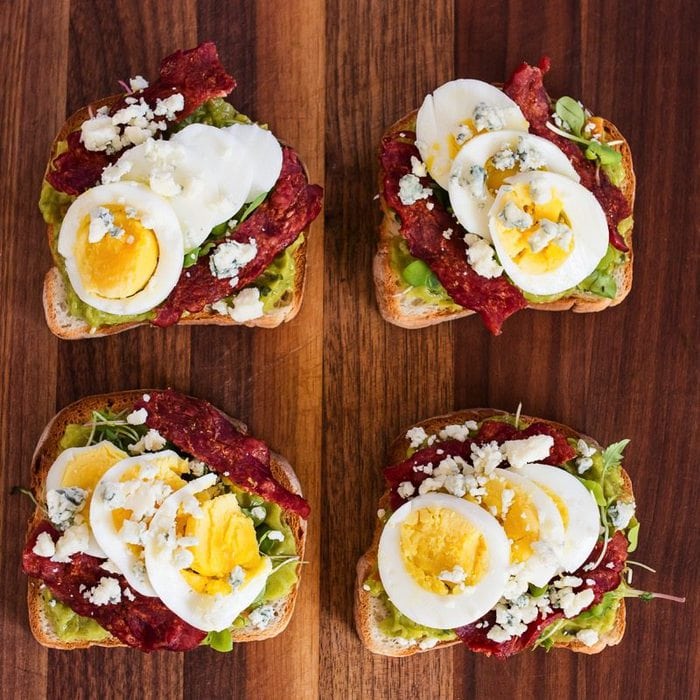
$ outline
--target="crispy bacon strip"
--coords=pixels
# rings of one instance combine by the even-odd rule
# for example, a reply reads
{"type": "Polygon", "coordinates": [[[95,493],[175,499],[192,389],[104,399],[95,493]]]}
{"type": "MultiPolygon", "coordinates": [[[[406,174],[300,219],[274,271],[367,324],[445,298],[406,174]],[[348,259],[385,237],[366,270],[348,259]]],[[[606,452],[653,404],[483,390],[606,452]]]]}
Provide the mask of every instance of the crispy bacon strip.
{"type": "Polygon", "coordinates": [[[321,209],[322,187],[315,185],[309,185],[303,166],[296,152],[288,147],[283,147],[283,163],[279,179],[265,202],[226,239],[246,243],[253,239],[257,247],[256,257],[239,271],[237,283],[232,287],[230,278],[220,279],[211,274],[208,255],[204,256],[193,266],[184,270],[177,284],[163,305],[158,309],[154,324],[163,327],[175,324],[186,310],[192,314],[201,311],[206,305],[233,294],[252,282],[267,268],[277,255],[293,242],[298,236],[318,215],[321,209]]]}
{"type": "Polygon", "coordinates": [[[242,488],[257,494],[306,519],[310,512],[309,504],[304,498],[285,489],[271,474],[269,448],[263,442],[239,432],[226,416],[206,401],[187,396],[170,390],[152,392],[148,401],[140,399],[134,408],[147,410],[146,424],[157,431],[178,448],[204,462],[242,488]]]}
{"type": "Polygon", "coordinates": [[[46,531],[55,543],[61,533],[47,521],[42,521],[30,534],[22,554],[22,569],[27,575],[40,580],[47,586],[55,598],[68,606],[79,615],[91,618],[126,645],[148,652],[156,650],[186,651],[197,647],[206,636],[206,632],[192,627],[165,606],[159,598],[145,596],[130,588],[128,583],[123,576],[105,571],[102,567],[104,560],[82,553],[73,555],[68,563],[56,563],[45,557],[39,556],[32,551],[38,536],[46,531]],[[122,593],[121,601],[115,604],[95,605],[84,597],[84,592],[97,586],[103,577],[118,579],[122,593]],[[123,593],[129,587],[134,599],[130,600],[123,593]]]}
{"type": "MultiPolygon", "coordinates": [[[[184,109],[177,113],[176,122],[184,119],[207,100],[228,95],[236,85],[235,79],[226,72],[219,60],[215,44],[211,42],[205,42],[192,49],[178,51],[162,60],[159,77],[150,87],[134,93],[133,97],[141,98],[153,108],[158,98],[162,99],[179,92],[184,98],[184,109]]],[[[105,167],[118,159],[120,152],[107,156],[104,152],[88,151],[80,140],[81,133],[79,128],[67,135],[67,150],[55,157],[46,175],[46,179],[54,189],[72,195],[78,195],[99,183],[102,172],[105,167]]],[[[110,109],[111,115],[126,105],[126,98],[133,95],[124,94],[110,109]]]]}
{"type": "Polygon", "coordinates": [[[573,142],[553,132],[545,124],[550,118],[552,110],[550,98],[543,84],[543,77],[550,67],[550,59],[544,56],[537,67],[522,62],[504,85],[504,92],[518,104],[529,123],[529,131],[552,142],[564,152],[581,178],[581,184],[591,191],[598,200],[607,218],[610,244],[625,253],[629,250],[617,227],[620,222],[632,213],[629,204],[620,189],[612,184],[603,170],[597,172],[594,163],[586,158],[581,148],[573,142]]]}
{"type": "MultiPolygon", "coordinates": [[[[479,313],[488,330],[495,335],[500,334],[502,325],[509,316],[528,305],[520,291],[503,276],[490,279],[478,275],[468,263],[465,244],[463,238],[466,232],[448,211],[443,203],[434,194],[411,205],[404,205],[399,196],[401,178],[412,171],[411,156],[421,159],[415,144],[415,133],[401,132],[385,136],[382,142],[380,156],[384,197],[389,205],[399,216],[401,223],[401,235],[406,239],[411,255],[424,261],[435,274],[452,299],[461,306],[479,313]],[[449,228],[453,231],[449,239],[442,236],[449,228]]],[[[423,177],[421,181],[424,186],[430,186],[432,180],[423,177]]]]}
{"type": "MultiPolygon", "coordinates": [[[[533,646],[546,627],[565,616],[561,610],[555,610],[548,614],[540,616],[528,625],[527,629],[521,636],[512,638],[506,642],[498,643],[488,638],[487,633],[495,623],[496,614],[493,610],[481,619],[454,631],[469,650],[500,658],[506,658],[533,646]],[[485,627],[476,626],[488,622],[485,627]]],[[[621,575],[627,559],[627,540],[621,532],[617,532],[609,541],[603,559],[597,567],[590,571],[584,570],[588,564],[597,561],[604,543],[598,542],[584,565],[572,575],[583,579],[584,583],[573,591],[578,592],[590,587],[594,593],[594,598],[587,610],[600,602],[605,593],[615,590],[621,584],[621,575]],[[594,584],[586,584],[587,579],[594,584]]]]}

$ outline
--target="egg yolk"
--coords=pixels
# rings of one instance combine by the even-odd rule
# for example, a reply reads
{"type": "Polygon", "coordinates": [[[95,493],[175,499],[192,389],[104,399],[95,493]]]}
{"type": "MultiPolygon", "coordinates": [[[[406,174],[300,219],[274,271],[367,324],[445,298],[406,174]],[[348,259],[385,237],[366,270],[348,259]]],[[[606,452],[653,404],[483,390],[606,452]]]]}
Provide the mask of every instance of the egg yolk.
{"type": "Polygon", "coordinates": [[[486,492],[481,501],[481,506],[489,510],[501,524],[511,542],[511,563],[519,563],[530,558],[533,553],[532,545],[539,540],[539,517],[535,506],[528,494],[508,482],[499,478],[492,478],[484,486],[486,492]],[[504,513],[504,492],[507,488],[513,495],[505,501],[509,503],[504,513]]]}
{"type": "Polygon", "coordinates": [[[87,291],[109,299],[119,299],[128,298],[143,289],[155,271],[158,262],[159,250],[157,238],[153,230],[144,226],[137,218],[128,217],[123,206],[109,205],[104,208],[109,210],[113,218],[115,231],[122,230],[117,236],[107,233],[97,242],[89,243],[90,216],[86,216],[76,234],[76,240],[73,251],[80,277],[87,291]]]}
{"type": "Polygon", "coordinates": [[[550,201],[537,205],[532,199],[527,184],[515,185],[502,202],[501,212],[510,201],[532,217],[533,225],[524,230],[506,225],[500,217],[495,217],[506,254],[527,274],[543,274],[561,267],[574,249],[574,237],[566,250],[559,246],[556,241],[550,241],[540,252],[533,252],[528,240],[538,227],[538,222],[544,219],[557,223],[563,223],[570,227],[570,222],[565,212],[563,202],[553,189],[550,201]]]}
{"type": "Polygon", "coordinates": [[[566,505],[557,493],[537,482],[538,487],[545,492],[550,499],[554,502],[561,517],[565,530],[568,530],[569,514],[566,505]]]}
{"type": "Polygon", "coordinates": [[[447,580],[440,578],[447,572],[452,572],[459,566],[464,573],[463,585],[468,586],[475,585],[483,576],[488,566],[488,551],[485,538],[469,521],[454,511],[444,508],[422,508],[411,513],[401,525],[400,538],[401,555],[407,570],[413,579],[424,589],[442,595],[461,592],[462,588],[447,580]]]}
{"type": "Polygon", "coordinates": [[[85,512],[89,512],[89,508],[95,486],[104,474],[108,470],[118,462],[127,457],[125,453],[112,444],[105,441],[105,444],[96,445],[87,450],[83,450],[77,453],[66,466],[62,477],[61,486],[66,487],[76,486],[84,489],[87,493],[86,503],[84,508],[85,512]]]}
{"type": "Polygon", "coordinates": [[[221,594],[226,595],[232,593],[232,586],[229,579],[233,570],[237,567],[242,567],[246,579],[256,574],[263,566],[263,559],[260,555],[253,521],[242,512],[234,494],[223,494],[201,504],[202,512],[201,517],[188,516],[184,523],[184,536],[197,538],[197,544],[189,548],[195,558],[189,568],[180,572],[190,587],[198,592],[210,595],[221,594]]]}

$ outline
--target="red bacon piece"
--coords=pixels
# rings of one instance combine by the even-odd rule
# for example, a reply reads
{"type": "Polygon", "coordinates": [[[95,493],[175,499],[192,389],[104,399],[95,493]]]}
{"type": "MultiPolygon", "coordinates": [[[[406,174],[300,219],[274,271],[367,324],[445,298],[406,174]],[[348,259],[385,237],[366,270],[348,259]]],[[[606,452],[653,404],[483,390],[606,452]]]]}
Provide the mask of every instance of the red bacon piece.
{"type": "Polygon", "coordinates": [[[257,247],[257,256],[239,271],[237,285],[231,286],[230,279],[219,279],[211,273],[208,255],[203,257],[193,266],[184,270],[177,284],[163,305],[158,309],[154,324],[163,327],[176,324],[184,311],[195,313],[200,311],[207,305],[232,294],[254,281],[268,266],[276,256],[295,240],[301,232],[317,217],[321,209],[322,187],[315,185],[309,185],[303,166],[294,150],[283,146],[283,163],[279,179],[265,202],[226,239],[246,243],[251,239],[255,240],[257,247]]]}
{"type": "Polygon", "coordinates": [[[421,471],[415,471],[414,467],[427,465],[432,463],[435,467],[448,456],[469,458],[472,439],[462,442],[455,440],[447,440],[419,450],[410,457],[399,463],[385,468],[384,475],[391,492],[391,506],[394,511],[406,501],[396,491],[400,483],[408,481],[417,487],[429,475],[421,471]]]}
{"type": "MultiPolygon", "coordinates": [[[[228,95],[236,84],[235,79],[226,72],[219,60],[215,44],[211,42],[205,42],[192,49],[178,51],[162,60],[159,77],[150,87],[132,94],[134,98],[142,98],[154,109],[158,98],[162,99],[179,92],[184,98],[184,109],[176,114],[175,122],[182,120],[209,99],[228,95]]],[[[57,190],[72,195],[78,195],[98,183],[103,169],[119,158],[120,152],[108,155],[103,152],[88,151],[80,140],[81,133],[79,129],[70,133],[67,138],[68,149],[54,159],[46,176],[47,181],[57,190]]],[[[131,95],[125,94],[110,107],[110,115],[127,105],[125,99],[131,95]]]]}
{"type": "MultiPolygon", "coordinates": [[[[461,306],[479,313],[488,330],[495,335],[500,334],[503,322],[515,312],[526,307],[527,303],[520,291],[503,276],[490,279],[478,275],[468,263],[463,238],[466,232],[450,214],[440,200],[434,195],[410,205],[403,204],[399,196],[399,183],[402,177],[411,172],[411,156],[421,157],[413,142],[416,135],[402,132],[385,136],[382,142],[380,157],[384,195],[388,204],[398,215],[401,221],[401,235],[406,239],[411,255],[424,261],[435,274],[452,299],[461,306]],[[448,240],[441,234],[448,229],[454,230],[452,235],[448,240]]],[[[431,180],[424,177],[421,181],[424,186],[430,186],[431,180]]]]}
{"type": "MultiPolygon", "coordinates": [[[[470,650],[503,659],[533,646],[544,629],[556,620],[564,617],[562,610],[555,610],[549,614],[541,615],[528,626],[526,631],[520,637],[514,637],[504,643],[497,643],[487,637],[488,632],[495,623],[495,612],[490,612],[482,618],[468,625],[455,630],[456,634],[470,650]],[[486,620],[488,626],[479,628],[476,624],[482,624],[486,620]]],[[[586,563],[573,575],[583,579],[584,583],[574,590],[578,592],[590,587],[594,593],[594,600],[585,610],[589,609],[601,601],[605,593],[615,590],[621,584],[621,574],[627,558],[627,542],[622,532],[616,532],[609,542],[602,560],[596,568],[590,571],[585,570],[586,564],[597,561],[604,543],[598,542],[586,563]],[[585,580],[594,581],[590,586],[585,580]]]]}
{"type": "Polygon", "coordinates": [[[165,606],[159,598],[144,596],[131,588],[134,600],[130,600],[123,595],[124,590],[130,586],[123,576],[105,571],[101,566],[104,560],[85,554],[74,554],[68,563],[58,563],[37,555],[32,551],[38,536],[43,532],[48,533],[54,542],[60,537],[60,533],[47,521],[42,521],[32,532],[23,551],[22,568],[27,575],[40,580],[47,586],[55,598],[68,606],[79,615],[91,618],[126,645],[148,652],[156,650],[186,651],[197,647],[206,636],[206,632],[192,627],[165,606]],[[121,603],[96,606],[84,597],[84,591],[96,587],[102,577],[118,579],[122,593],[121,603]]]}
{"type": "Polygon", "coordinates": [[[239,432],[226,416],[204,400],[194,398],[169,390],[151,392],[149,401],[140,399],[134,408],[145,408],[148,414],[145,425],[156,430],[179,449],[204,462],[239,486],[307,519],[310,511],[308,503],[303,497],[288,491],[276,481],[271,472],[269,448],[261,441],[239,432]]]}
{"type": "Polygon", "coordinates": [[[553,132],[545,126],[552,112],[551,100],[543,84],[543,77],[550,67],[549,57],[543,57],[538,66],[531,66],[525,62],[518,66],[504,86],[504,92],[517,103],[529,123],[529,131],[554,143],[566,154],[581,179],[581,184],[591,191],[598,200],[607,218],[610,245],[626,253],[629,249],[617,229],[618,223],[631,214],[630,206],[620,189],[612,184],[603,170],[597,170],[593,162],[587,159],[579,145],[553,132]]]}

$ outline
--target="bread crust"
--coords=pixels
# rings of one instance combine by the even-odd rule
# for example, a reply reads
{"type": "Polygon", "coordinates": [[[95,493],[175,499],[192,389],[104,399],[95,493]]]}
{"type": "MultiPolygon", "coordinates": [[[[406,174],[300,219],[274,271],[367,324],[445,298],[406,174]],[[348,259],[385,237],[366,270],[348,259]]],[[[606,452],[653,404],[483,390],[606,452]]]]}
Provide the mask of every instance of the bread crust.
{"type": "MultiPolygon", "coordinates": [[[[437,307],[429,303],[412,303],[406,300],[406,284],[390,265],[390,254],[392,241],[401,234],[398,216],[386,201],[380,172],[379,177],[379,199],[382,217],[379,229],[379,241],[373,264],[373,273],[377,300],[380,313],[386,321],[404,328],[420,328],[474,314],[471,310],[460,307],[454,309],[437,307]]],[[[528,303],[527,308],[542,311],[564,311],[569,310],[579,313],[596,312],[621,303],[631,290],[633,275],[633,259],[632,228],[626,235],[629,251],[627,259],[616,271],[617,294],[612,300],[585,292],[580,292],[546,303],[528,303]]],[[[608,140],[621,141],[622,164],[626,174],[625,181],[620,189],[633,211],[635,195],[636,179],[629,144],[615,125],[603,118],[603,127],[608,140]]],[[[399,119],[387,129],[384,136],[403,131],[410,132],[415,131],[417,110],[413,110],[399,119]]]]}
{"type": "MultiPolygon", "coordinates": [[[[89,420],[92,410],[108,409],[119,411],[132,407],[143,394],[153,390],[146,389],[94,395],[80,399],[59,411],[46,426],[39,439],[33,455],[31,469],[31,489],[41,499],[45,498],[45,482],[49,469],[61,451],[59,444],[68,423],[83,423],[89,420]]],[[[116,647],[127,646],[111,635],[102,641],[63,641],[55,635],[45,614],[41,591],[41,581],[30,577],[27,592],[28,612],[31,631],[38,642],[44,646],[56,649],[81,649],[93,646],[116,647]]],[[[276,636],[286,628],[292,616],[300,583],[300,579],[287,596],[271,604],[275,611],[275,621],[262,630],[245,628],[232,630],[233,642],[257,641],[276,636]]],[[[275,452],[271,452],[271,470],[274,477],[288,490],[302,496],[300,483],[292,467],[286,459],[275,452]]],[[[306,538],[307,522],[295,513],[285,510],[285,520],[293,534],[299,559],[303,560],[306,538]]],[[[45,518],[38,507],[30,520],[27,535],[45,518]]],[[[231,423],[243,434],[249,433],[246,424],[227,415],[231,423]]]]}
{"type": "MultiPolygon", "coordinates": [[[[377,518],[371,545],[357,562],[354,595],[354,616],[357,633],[368,650],[375,654],[398,657],[406,656],[460,644],[460,640],[441,641],[428,649],[421,649],[417,644],[406,648],[382,634],[378,627],[379,617],[382,613],[381,602],[364,589],[363,585],[368,575],[377,570],[377,557],[379,541],[383,527],[382,519],[377,518]]],[[[447,425],[463,423],[471,420],[479,422],[495,416],[513,415],[503,410],[484,408],[463,410],[430,418],[409,427],[423,427],[427,434],[436,434],[447,425]]],[[[613,627],[592,646],[587,646],[575,638],[567,643],[558,643],[553,646],[585,654],[599,653],[606,647],[618,644],[624,635],[625,625],[625,599],[620,602],[613,627]]],[[[405,459],[410,443],[405,436],[408,427],[389,445],[386,464],[395,464],[405,459]]],[[[582,439],[599,450],[603,449],[596,440],[565,425],[554,421],[546,420],[568,438],[582,439]]],[[[621,469],[625,494],[630,501],[634,497],[630,478],[627,472],[621,469]]],[[[378,505],[379,509],[389,510],[390,494],[388,490],[381,495],[378,505]]],[[[521,414],[522,425],[526,425],[541,419],[521,414]]]]}
{"type": "MultiPolygon", "coordinates": [[[[82,319],[71,315],[68,309],[65,283],[59,270],[59,255],[54,244],[58,233],[53,225],[47,223],[47,238],[55,266],[48,271],[44,280],[42,300],[47,324],[54,335],[65,340],[83,339],[113,335],[141,326],[152,326],[148,321],[132,322],[102,326],[94,329],[82,319]]],[[[234,321],[230,316],[213,311],[210,304],[198,313],[186,313],[176,325],[191,325],[244,326],[264,328],[273,328],[290,321],[296,316],[301,306],[305,287],[308,227],[299,234],[306,238],[294,252],[295,272],[294,284],[290,291],[291,302],[257,318],[242,323],[234,321]]],[[[54,159],[58,154],[59,144],[67,139],[69,133],[80,128],[81,124],[103,106],[111,106],[124,96],[118,94],[97,100],[73,113],[64,123],[53,142],[44,176],[44,182],[54,159]]],[[[308,180],[306,165],[302,164],[308,180]]]]}

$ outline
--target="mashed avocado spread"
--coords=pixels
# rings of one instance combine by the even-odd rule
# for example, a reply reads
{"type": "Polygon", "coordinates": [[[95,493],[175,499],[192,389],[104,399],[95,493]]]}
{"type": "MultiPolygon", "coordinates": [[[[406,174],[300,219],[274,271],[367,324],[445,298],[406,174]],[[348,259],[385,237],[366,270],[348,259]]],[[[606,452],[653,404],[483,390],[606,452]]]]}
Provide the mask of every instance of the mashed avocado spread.
{"type": "MultiPolygon", "coordinates": [[[[242,510],[253,519],[260,550],[264,554],[272,558],[273,568],[263,591],[246,612],[234,621],[232,628],[244,628],[247,622],[246,618],[251,610],[271,603],[288,595],[298,580],[295,537],[282,516],[283,512],[279,505],[266,501],[261,497],[231,485],[242,510]],[[270,540],[265,534],[271,531],[282,532],[283,540],[270,540]],[[262,506],[265,512],[264,518],[259,517],[260,510],[251,511],[257,506],[262,506]]],[[[100,641],[110,635],[94,620],[77,614],[54,598],[48,589],[43,589],[42,594],[46,616],[56,636],[63,641],[100,641]]],[[[92,431],[89,427],[79,424],[67,424],[59,445],[62,450],[86,445],[92,431]]],[[[217,633],[210,633],[203,642],[220,651],[229,651],[232,645],[230,632],[225,630],[217,633]]]]}
{"type": "MultiPolygon", "coordinates": [[[[98,310],[82,301],[75,292],[69,282],[63,257],[59,255],[56,249],[59,230],[66,213],[75,197],[56,190],[44,180],[39,201],[39,208],[46,223],[54,227],[54,238],[52,244],[53,257],[64,281],[67,295],[68,310],[71,315],[82,319],[93,328],[118,324],[147,321],[155,317],[154,311],[133,315],[115,315],[98,310]]],[[[259,289],[264,311],[268,313],[279,307],[289,303],[289,297],[293,289],[296,270],[293,253],[304,242],[301,234],[293,244],[281,252],[253,284],[259,289]]],[[[237,123],[249,124],[253,122],[246,116],[236,111],[234,107],[220,97],[206,102],[188,117],[172,127],[176,132],[193,123],[200,123],[222,128],[237,123]]],[[[194,264],[198,257],[206,254],[227,231],[227,221],[213,229],[208,239],[198,248],[185,255],[185,267],[194,264]]],[[[233,218],[240,222],[254,211],[265,200],[263,196],[251,204],[246,205],[233,218]]],[[[57,155],[66,149],[62,142],[57,149],[57,155]]]]}

